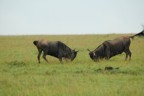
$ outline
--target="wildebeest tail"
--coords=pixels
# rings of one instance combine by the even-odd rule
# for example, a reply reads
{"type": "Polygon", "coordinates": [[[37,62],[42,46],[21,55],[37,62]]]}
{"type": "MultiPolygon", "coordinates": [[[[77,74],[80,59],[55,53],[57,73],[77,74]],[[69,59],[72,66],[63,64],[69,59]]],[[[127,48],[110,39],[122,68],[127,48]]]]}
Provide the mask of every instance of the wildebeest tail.
{"type": "Polygon", "coordinates": [[[131,36],[128,36],[133,39],[134,39],[135,35],[131,36]]]}
{"type": "Polygon", "coordinates": [[[36,47],[38,43],[38,41],[33,41],[33,43],[36,47]]]}
{"type": "Polygon", "coordinates": [[[134,39],[135,36],[140,36],[144,35],[143,31],[141,32],[140,32],[132,36],[129,37],[133,39],[134,39]]]}
{"type": "Polygon", "coordinates": [[[140,33],[136,34],[128,37],[131,37],[129,38],[135,39],[133,38],[139,34],[140,33]]]}

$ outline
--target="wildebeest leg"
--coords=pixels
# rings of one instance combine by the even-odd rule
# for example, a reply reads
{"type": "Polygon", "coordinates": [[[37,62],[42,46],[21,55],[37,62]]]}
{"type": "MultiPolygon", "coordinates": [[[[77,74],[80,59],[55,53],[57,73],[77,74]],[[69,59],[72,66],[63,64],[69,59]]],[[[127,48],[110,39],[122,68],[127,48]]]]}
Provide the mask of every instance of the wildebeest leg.
{"type": "Polygon", "coordinates": [[[110,53],[109,49],[106,49],[106,55],[105,59],[108,60],[110,59],[110,53]]]}
{"type": "Polygon", "coordinates": [[[127,61],[128,55],[128,53],[126,53],[125,61],[126,59],[127,61]]]}
{"type": "Polygon", "coordinates": [[[65,58],[63,59],[67,62],[68,62],[68,58],[63,57],[65,58]]]}
{"type": "Polygon", "coordinates": [[[44,51],[43,56],[44,60],[48,63],[48,60],[46,58],[47,53],[45,52],[44,51]]]}
{"type": "Polygon", "coordinates": [[[104,60],[109,60],[110,58],[110,56],[108,56],[104,58],[106,59],[104,60]]]}
{"type": "Polygon", "coordinates": [[[38,59],[39,64],[40,62],[40,58],[42,51],[41,49],[38,49],[39,52],[37,57],[38,59]]]}
{"type": "Polygon", "coordinates": [[[58,58],[60,62],[61,64],[62,62],[62,56],[63,58],[61,51],[59,51],[58,58]]]}
{"type": "Polygon", "coordinates": [[[125,59],[126,61],[129,55],[129,60],[131,60],[131,52],[128,48],[125,52],[126,53],[126,57],[125,59]]]}
{"type": "Polygon", "coordinates": [[[62,58],[59,58],[60,63],[62,63],[62,58]]]}
{"type": "Polygon", "coordinates": [[[129,57],[129,60],[131,60],[131,51],[129,49],[128,53],[129,57]]]}

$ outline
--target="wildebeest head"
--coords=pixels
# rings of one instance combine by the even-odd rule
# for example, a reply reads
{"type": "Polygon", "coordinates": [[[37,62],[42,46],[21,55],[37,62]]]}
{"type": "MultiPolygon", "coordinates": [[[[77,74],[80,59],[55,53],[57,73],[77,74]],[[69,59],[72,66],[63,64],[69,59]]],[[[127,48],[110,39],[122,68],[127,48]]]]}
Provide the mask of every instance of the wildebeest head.
{"type": "Polygon", "coordinates": [[[98,61],[100,59],[104,58],[104,45],[102,43],[101,45],[97,47],[94,51],[90,51],[91,50],[87,49],[89,52],[89,54],[90,58],[94,61],[98,61]]]}
{"type": "Polygon", "coordinates": [[[74,50],[72,50],[71,58],[70,56],[71,61],[73,61],[77,55],[78,50],[77,52],[74,48],[74,50]]]}
{"type": "Polygon", "coordinates": [[[95,52],[93,51],[88,50],[90,49],[86,49],[89,51],[89,55],[91,59],[95,61],[95,52]]]}
{"type": "Polygon", "coordinates": [[[39,42],[35,40],[34,42],[33,40],[33,44],[36,46],[38,43],[39,42]]]}

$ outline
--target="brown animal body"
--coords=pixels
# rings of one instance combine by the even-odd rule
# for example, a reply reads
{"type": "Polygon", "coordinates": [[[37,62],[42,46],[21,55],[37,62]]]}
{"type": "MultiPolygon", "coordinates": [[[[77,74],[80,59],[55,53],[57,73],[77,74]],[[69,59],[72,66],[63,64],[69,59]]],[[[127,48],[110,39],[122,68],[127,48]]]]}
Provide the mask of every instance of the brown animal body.
{"type": "Polygon", "coordinates": [[[38,61],[40,64],[40,58],[42,51],[43,53],[43,58],[48,62],[47,58],[46,60],[46,55],[50,55],[59,59],[60,62],[62,62],[62,58],[66,58],[71,60],[72,62],[74,60],[76,56],[78,51],[73,50],[63,43],[59,41],[51,42],[52,41],[40,40],[35,40],[34,42],[33,40],[33,44],[37,47],[39,53],[38,54],[37,59],[38,57],[38,61]]]}
{"type": "Polygon", "coordinates": [[[124,52],[126,53],[126,59],[125,57],[126,61],[129,55],[129,61],[131,58],[131,54],[132,54],[129,48],[130,46],[130,38],[134,38],[132,36],[130,37],[123,37],[117,38],[113,40],[104,41],[101,45],[100,45],[93,51],[87,50],[90,51],[89,54],[90,58],[95,61],[98,61],[100,59],[109,59],[114,56],[120,54],[124,52]]]}

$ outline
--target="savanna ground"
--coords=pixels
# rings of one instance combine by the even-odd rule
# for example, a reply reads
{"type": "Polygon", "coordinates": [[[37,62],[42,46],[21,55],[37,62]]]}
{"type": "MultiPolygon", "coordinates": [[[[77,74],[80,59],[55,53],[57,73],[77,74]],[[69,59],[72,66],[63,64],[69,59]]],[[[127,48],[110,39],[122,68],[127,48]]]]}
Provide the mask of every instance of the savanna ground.
{"type": "MultiPolygon", "coordinates": [[[[116,35],[113,34],[109,35],[89,35],[67,36],[25,36],[0,36],[0,96],[143,96],[144,94],[144,37],[137,37],[133,40],[131,40],[131,44],[130,48],[132,53],[132,61],[125,61],[125,55],[124,53],[120,55],[116,56],[112,58],[108,61],[104,60],[99,62],[94,62],[89,58],[87,48],[93,50],[100,44],[104,41],[113,39],[117,37],[124,36],[120,34],[116,35]],[[59,60],[50,56],[46,56],[49,61],[48,65],[41,57],[41,64],[38,64],[37,59],[37,50],[35,46],[34,47],[32,41],[41,39],[46,39],[52,41],[60,40],[66,44],[70,47],[74,49],[75,48],[80,51],[78,54],[76,59],[72,62],[63,62],[63,64],[60,64],[59,60]],[[109,71],[104,70],[105,66],[119,67],[120,68],[109,71]]],[[[124,35],[130,35],[129,33],[124,35]]]]}

